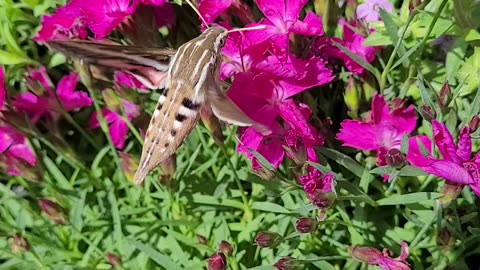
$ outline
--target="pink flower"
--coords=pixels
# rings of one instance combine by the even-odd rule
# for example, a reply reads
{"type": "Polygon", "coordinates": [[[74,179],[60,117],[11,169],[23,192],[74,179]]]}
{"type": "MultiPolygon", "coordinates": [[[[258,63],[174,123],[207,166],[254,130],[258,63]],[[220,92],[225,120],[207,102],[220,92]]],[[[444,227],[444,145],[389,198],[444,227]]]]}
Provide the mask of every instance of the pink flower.
{"type": "Polygon", "coordinates": [[[27,113],[34,124],[44,115],[54,119],[58,118],[59,114],[60,106],[66,111],[71,111],[90,106],[93,101],[84,91],[75,91],[76,84],[78,83],[79,77],[73,72],[68,75],[65,75],[59,82],[56,89],[56,93],[53,92],[51,82],[43,66],[38,70],[29,70],[26,77],[27,83],[31,89],[36,89],[36,94],[31,93],[29,92],[23,93],[15,97],[12,103],[18,110],[27,113]],[[37,96],[42,93],[38,86],[39,86],[46,90],[43,96],[37,96]]]}
{"type": "Polygon", "coordinates": [[[354,246],[349,247],[349,253],[352,258],[358,261],[366,263],[370,265],[375,265],[379,266],[382,270],[410,270],[409,264],[405,261],[409,255],[408,246],[403,240],[401,243],[401,253],[399,257],[395,258],[391,258],[391,253],[388,249],[384,249],[383,252],[377,249],[371,247],[359,246],[354,245],[354,246]]]}
{"type": "Polygon", "coordinates": [[[168,2],[164,2],[154,8],[154,13],[156,25],[158,27],[166,27],[171,30],[174,26],[176,22],[176,15],[175,10],[172,4],[168,2]]]}
{"type": "Polygon", "coordinates": [[[311,169],[307,174],[300,176],[299,180],[301,185],[302,184],[306,193],[310,195],[316,194],[314,193],[319,190],[323,192],[332,192],[332,181],[334,180],[334,176],[329,173],[324,175],[319,171],[315,169],[311,169]]]}
{"type": "Polygon", "coordinates": [[[5,83],[4,72],[2,67],[0,67],[0,111],[2,108],[5,100],[6,94],[5,83]]]}
{"type": "Polygon", "coordinates": [[[133,89],[145,90],[149,89],[144,85],[130,73],[124,72],[115,72],[114,79],[114,83],[117,84],[126,86],[133,89]]]}
{"type": "MultiPolygon", "coordinates": [[[[126,122],[124,122],[120,115],[108,109],[102,109],[101,112],[109,126],[109,133],[113,144],[116,148],[121,149],[124,147],[125,140],[128,133],[128,126],[126,122]]],[[[126,118],[130,121],[139,114],[139,108],[134,104],[125,100],[122,100],[123,109],[125,113],[126,118]]],[[[97,118],[97,112],[94,112],[91,117],[89,121],[89,126],[92,130],[101,126],[97,118]]]]}
{"type": "Polygon", "coordinates": [[[198,8],[200,13],[205,20],[208,25],[209,25],[222,13],[229,8],[232,4],[233,0],[200,0],[198,4],[198,8]]]}
{"type": "Polygon", "coordinates": [[[260,31],[253,31],[252,34],[255,38],[257,43],[270,39],[282,53],[282,55],[288,53],[289,33],[294,33],[306,36],[319,36],[323,35],[323,30],[320,18],[316,16],[313,12],[309,11],[303,21],[299,20],[299,16],[301,11],[308,1],[308,0],[285,1],[271,0],[257,0],[257,5],[261,12],[265,15],[266,19],[262,19],[259,23],[268,27],[260,31]]]}
{"type": "Polygon", "coordinates": [[[349,25],[343,20],[339,20],[339,25],[341,25],[343,30],[343,38],[342,40],[335,37],[327,37],[321,38],[317,41],[315,53],[325,59],[337,59],[343,62],[347,70],[355,74],[363,74],[364,68],[338,48],[334,43],[338,43],[363,60],[368,63],[374,62],[375,56],[375,47],[363,46],[365,38],[351,29],[356,27],[359,25],[352,23],[348,23],[349,25]]]}
{"type": "Polygon", "coordinates": [[[432,126],[433,139],[443,159],[438,159],[431,156],[431,142],[427,137],[423,136],[412,137],[409,141],[409,149],[407,155],[407,160],[413,165],[423,170],[428,173],[439,177],[456,184],[469,185],[475,194],[480,198],[480,152],[472,157],[472,143],[470,135],[470,129],[468,125],[461,129],[456,146],[452,136],[445,125],[433,119],[432,126]],[[423,155],[417,137],[428,154],[426,157],[423,155]]]}
{"type": "Polygon", "coordinates": [[[390,109],[383,97],[377,94],[372,98],[371,112],[365,121],[351,120],[344,120],[341,124],[340,133],[337,134],[337,138],[343,142],[343,146],[347,146],[366,151],[376,151],[378,158],[378,166],[386,165],[385,156],[389,149],[394,148],[400,149],[401,139],[405,134],[409,134],[416,128],[416,117],[413,105],[405,109],[401,104],[390,109]]]}
{"type": "Polygon", "coordinates": [[[33,152],[29,147],[26,141],[24,136],[13,128],[5,125],[6,126],[0,126],[0,153],[3,157],[2,156],[3,161],[7,164],[7,173],[11,175],[21,176],[21,172],[22,171],[15,169],[19,167],[16,164],[21,161],[28,163],[31,166],[35,166],[36,162],[36,158],[33,152]]]}
{"type": "Polygon", "coordinates": [[[158,6],[162,5],[169,2],[167,1],[169,0],[140,0],[141,3],[152,6],[158,6]]]}
{"type": "Polygon", "coordinates": [[[34,40],[40,42],[57,39],[69,39],[76,38],[85,39],[87,35],[86,25],[87,27],[87,19],[81,9],[81,0],[73,0],[64,6],[56,10],[54,14],[50,16],[46,15],[42,16],[41,23],[41,28],[34,40]]]}
{"type": "Polygon", "coordinates": [[[357,8],[356,12],[357,16],[357,19],[364,19],[365,21],[372,22],[378,21],[381,19],[379,15],[379,9],[383,9],[388,12],[392,12],[393,8],[393,5],[387,0],[365,0],[364,3],[360,4],[357,8]]]}
{"type": "Polygon", "coordinates": [[[138,3],[138,0],[83,0],[82,3],[81,8],[86,16],[89,29],[94,33],[96,39],[101,39],[107,36],[114,29],[128,16],[133,14],[138,3]]]}
{"type": "Polygon", "coordinates": [[[322,145],[323,141],[315,130],[308,124],[307,120],[311,113],[308,107],[299,104],[288,98],[308,88],[317,84],[322,84],[330,79],[330,77],[323,77],[312,71],[313,75],[302,75],[298,77],[298,81],[293,80],[295,72],[293,72],[286,67],[284,71],[278,70],[275,72],[282,73],[286,76],[286,80],[283,80],[276,76],[263,72],[256,76],[252,72],[241,73],[236,76],[228,95],[243,111],[253,119],[269,128],[273,132],[266,136],[262,135],[253,128],[246,129],[241,137],[241,143],[238,147],[238,152],[246,154],[252,161],[252,168],[259,169],[260,165],[252,154],[248,150],[248,148],[254,149],[265,157],[276,169],[284,158],[285,132],[290,129],[297,133],[302,138],[307,149],[307,153],[314,155],[313,145],[322,145]],[[283,126],[278,123],[278,117],[284,120],[285,125],[283,126]],[[300,87],[303,83],[304,87],[300,87]]]}

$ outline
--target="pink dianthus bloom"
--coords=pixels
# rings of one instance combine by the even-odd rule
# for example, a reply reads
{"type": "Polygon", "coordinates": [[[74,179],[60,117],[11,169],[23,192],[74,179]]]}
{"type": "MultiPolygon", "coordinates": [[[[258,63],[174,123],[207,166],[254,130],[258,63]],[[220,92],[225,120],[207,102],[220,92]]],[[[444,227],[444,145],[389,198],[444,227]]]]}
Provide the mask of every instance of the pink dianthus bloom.
{"type": "Polygon", "coordinates": [[[393,5],[387,0],[365,0],[364,3],[360,4],[357,8],[356,12],[357,16],[357,19],[364,19],[365,21],[372,22],[378,21],[381,19],[379,13],[379,9],[383,9],[388,12],[392,12],[393,9],[393,5]]]}
{"type": "Polygon", "coordinates": [[[428,173],[444,179],[454,184],[468,185],[477,196],[480,197],[480,152],[472,156],[472,143],[470,135],[470,129],[468,125],[461,129],[458,138],[457,146],[454,142],[453,137],[444,124],[433,119],[432,126],[433,139],[438,150],[442,157],[442,160],[432,157],[431,141],[426,136],[420,136],[412,137],[409,141],[409,149],[407,155],[407,160],[414,166],[419,168],[428,173]],[[423,155],[420,147],[424,148],[426,155],[423,155]],[[423,145],[419,146],[419,141],[423,145]]]}
{"type": "Polygon", "coordinates": [[[414,107],[410,106],[406,109],[400,104],[396,104],[390,109],[383,96],[376,94],[372,100],[371,111],[366,119],[362,121],[356,120],[344,120],[341,124],[340,132],[336,135],[338,139],[343,142],[343,146],[347,146],[366,151],[375,151],[378,158],[378,165],[382,166],[386,165],[385,156],[388,151],[393,148],[400,149],[401,143],[403,136],[412,133],[416,126],[416,117],[414,107]]]}

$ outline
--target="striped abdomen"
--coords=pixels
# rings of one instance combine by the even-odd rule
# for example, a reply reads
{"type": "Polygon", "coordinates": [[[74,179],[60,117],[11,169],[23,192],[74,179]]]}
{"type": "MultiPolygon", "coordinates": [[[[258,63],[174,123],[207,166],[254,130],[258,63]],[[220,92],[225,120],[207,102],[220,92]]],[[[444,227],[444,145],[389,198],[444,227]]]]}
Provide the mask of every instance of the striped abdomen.
{"type": "Polygon", "coordinates": [[[198,37],[181,46],[173,58],[167,73],[167,89],[160,97],[156,108],[153,114],[146,134],[140,163],[134,178],[134,183],[138,184],[142,182],[148,173],[169,157],[173,155],[195,126],[200,116],[200,110],[204,105],[206,96],[205,89],[208,85],[207,81],[218,76],[219,49],[223,45],[226,34],[225,28],[210,28],[198,37]]]}

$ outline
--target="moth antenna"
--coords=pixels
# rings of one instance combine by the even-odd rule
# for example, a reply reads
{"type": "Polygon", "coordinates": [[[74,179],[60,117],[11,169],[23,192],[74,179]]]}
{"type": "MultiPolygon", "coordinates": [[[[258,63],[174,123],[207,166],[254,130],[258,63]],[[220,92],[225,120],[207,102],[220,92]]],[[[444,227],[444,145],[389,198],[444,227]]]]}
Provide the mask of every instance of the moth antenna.
{"type": "Polygon", "coordinates": [[[237,28],[230,30],[227,31],[227,33],[237,32],[246,31],[257,30],[261,30],[266,28],[266,25],[257,25],[259,26],[249,27],[241,28],[237,28]]]}
{"type": "Polygon", "coordinates": [[[199,11],[195,6],[190,0],[185,0],[190,7],[197,13],[201,20],[206,26],[208,29],[209,27],[209,26],[204,18],[199,11]]]}

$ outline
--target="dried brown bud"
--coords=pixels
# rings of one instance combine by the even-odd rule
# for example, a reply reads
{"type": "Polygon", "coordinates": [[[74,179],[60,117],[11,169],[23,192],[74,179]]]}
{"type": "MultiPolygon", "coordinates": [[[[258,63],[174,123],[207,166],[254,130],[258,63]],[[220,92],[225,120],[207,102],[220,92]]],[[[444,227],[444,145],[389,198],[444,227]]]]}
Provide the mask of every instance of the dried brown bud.
{"type": "Polygon", "coordinates": [[[436,114],[432,107],[428,105],[421,105],[419,111],[421,115],[426,121],[430,122],[435,119],[436,115],[436,114]]]}
{"type": "Polygon", "coordinates": [[[468,125],[470,129],[471,134],[472,133],[476,131],[480,125],[480,117],[477,115],[475,115],[471,120],[468,125]]]}
{"type": "Polygon", "coordinates": [[[13,254],[18,254],[23,251],[28,251],[29,248],[28,245],[25,240],[21,235],[17,234],[12,237],[8,239],[9,244],[10,246],[10,250],[11,250],[13,254]]]}
{"type": "Polygon", "coordinates": [[[108,263],[113,267],[111,268],[115,268],[121,265],[122,264],[122,260],[115,254],[111,253],[107,253],[106,255],[106,259],[108,263]]]}
{"type": "Polygon", "coordinates": [[[229,242],[222,240],[219,244],[219,251],[227,256],[231,256],[233,252],[233,248],[229,242]]]}
{"type": "Polygon", "coordinates": [[[202,235],[198,234],[196,236],[198,243],[202,245],[206,245],[208,242],[206,237],[202,235]]]}
{"type": "Polygon", "coordinates": [[[39,198],[38,203],[43,213],[51,220],[57,224],[61,225],[65,224],[65,220],[64,209],[58,204],[50,200],[46,199],[40,199],[39,198]]]}
{"type": "Polygon", "coordinates": [[[292,270],[299,269],[300,265],[300,263],[292,257],[286,257],[282,258],[273,265],[276,269],[281,270],[292,270]]]}
{"type": "Polygon", "coordinates": [[[268,231],[264,231],[257,234],[254,240],[257,246],[261,247],[262,248],[266,248],[268,247],[273,248],[277,246],[283,241],[283,237],[277,233],[268,231]]]}

